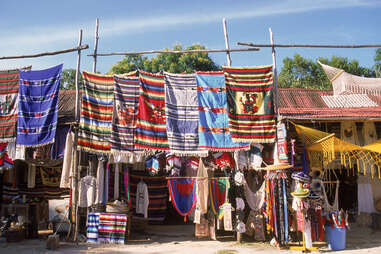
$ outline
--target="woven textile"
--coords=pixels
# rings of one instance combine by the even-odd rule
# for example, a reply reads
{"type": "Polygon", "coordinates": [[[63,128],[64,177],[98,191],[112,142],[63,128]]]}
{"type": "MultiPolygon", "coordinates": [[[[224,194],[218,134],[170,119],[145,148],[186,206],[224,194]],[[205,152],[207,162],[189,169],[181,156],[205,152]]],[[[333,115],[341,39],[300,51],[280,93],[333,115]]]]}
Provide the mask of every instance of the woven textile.
{"type": "MultiPolygon", "coordinates": [[[[0,142],[8,142],[15,141],[16,137],[16,130],[18,103],[19,79],[19,69],[12,70],[0,70],[0,142]]],[[[24,70],[30,70],[31,67],[21,68],[24,70]]]]}
{"type": "Polygon", "coordinates": [[[46,144],[53,143],[55,137],[58,113],[58,108],[59,88],[63,64],[48,69],[36,71],[20,71],[19,101],[18,110],[17,133],[17,144],[25,146],[40,146],[46,144]]]}
{"type": "Polygon", "coordinates": [[[124,244],[126,230],[127,224],[127,214],[105,213],[99,213],[98,240],[99,243],[113,243],[124,244]]]}
{"type": "Polygon", "coordinates": [[[249,149],[249,143],[237,142],[233,142],[228,126],[228,116],[226,111],[227,105],[225,82],[225,78],[223,72],[198,72],[196,76],[199,106],[199,144],[200,148],[204,148],[216,151],[230,151],[244,149],[249,149]]]}
{"type": "Polygon", "coordinates": [[[90,213],[88,214],[87,233],[87,242],[90,243],[97,243],[98,239],[98,233],[99,221],[99,217],[100,213],[90,213]]]}
{"type": "Polygon", "coordinates": [[[276,129],[273,102],[273,80],[272,65],[267,66],[255,67],[223,67],[226,82],[229,125],[230,132],[233,140],[260,143],[270,143],[274,142],[276,134],[276,129]]]}
{"type": "Polygon", "coordinates": [[[222,218],[223,213],[223,209],[220,209],[220,205],[221,207],[226,201],[227,203],[228,196],[229,186],[230,188],[229,180],[225,178],[221,178],[223,179],[210,179],[209,188],[209,195],[211,211],[212,211],[214,215],[219,216],[217,217],[222,218]]]}
{"type": "Polygon", "coordinates": [[[138,116],[135,135],[135,145],[142,148],[158,150],[169,150],[166,128],[165,106],[164,77],[163,75],[149,73],[140,71],[139,74],[140,86],[140,90],[138,110],[138,116]]]}
{"type": "Polygon", "coordinates": [[[199,140],[198,131],[199,123],[197,89],[196,79],[194,74],[175,74],[165,73],[165,97],[166,123],[169,146],[172,153],[185,156],[188,155],[199,155],[207,156],[208,150],[200,150],[199,145],[199,140]]]}
{"type": "Polygon", "coordinates": [[[133,156],[133,153],[137,151],[141,151],[141,149],[134,147],[134,134],[136,127],[137,111],[139,96],[139,79],[136,77],[132,77],[114,76],[115,83],[114,90],[114,103],[111,138],[111,154],[115,156],[124,155],[129,155],[133,156]]]}
{"type": "Polygon", "coordinates": [[[113,76],[108,76],[85,72],[83,72],[83,93],[81,107],[81,113],[79,134],[78,141],[78,149],[92,153],[99,154],[110,153],[110,141],[112,126],[113,100],[114,79],[113,76]]]}
{"type": "Polygon", "coordinates": [[[184,178],[176,178],[174,179],[168,179],[168,187],[171,198],[173,205],[179,214],[185,217],[191,213],[196,205],[196,182],[194,178],[193,179],[189,178],[190,179],[184,178]]]}
{"type": "Polygon", "coordinates": [[[9,168],[14,166],[14,163],[12,159],[8,157],[7,148],[8,144],[6,143],[0,143],[0,171],[5,168],[9,168]]]}

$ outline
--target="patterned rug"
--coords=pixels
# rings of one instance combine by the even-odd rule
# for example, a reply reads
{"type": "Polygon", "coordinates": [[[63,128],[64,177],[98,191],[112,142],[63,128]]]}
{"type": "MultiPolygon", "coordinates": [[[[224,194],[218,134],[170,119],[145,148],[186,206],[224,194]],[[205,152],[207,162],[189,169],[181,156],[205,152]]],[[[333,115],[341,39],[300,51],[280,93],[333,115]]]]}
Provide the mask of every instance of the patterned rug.
{"type": "Polygon", "coordinates": [[[16,127],[17,119],[17,100],[19,88],[19,70],[30,70],[32,66],[28,66],[23,68],[10,70],[0,70],[0,142],[10,142],[15,141],[17,131],[16,127]]]}
{"type": "Polygon", "coordinates": [[[165,73],[165,107],[167,120],[166,121],[167,133],[169,145],[171,152],[180,156],[190,156],[192,155],[207,156],[208,152],[207,150],[201,150],[199,147],[199,138],[198,134],[199,120],[198,109],[197,86],[195,76],[194,74],[175,74],[165,73]]]}
{"type": "Polygon", "coordinates": [[[157,150],[169,150],[166,128],[165,103],[164,82],[164,76],[159,74],[153,74],[141,71],[139,73],[140,87],[140,91],[138,109],[138,116],[135,135],[135,146],[143,148],[157,150]]]}
{"type": "Polygon", "coordinates": [[[61,64],[48,69],[35,71],[20,71],[19,102],[18,109],[17,138],[16,140],[17,144],[25,146],[39,146],[52,143],[55,141],[55,137],[58,113],[58,109],[59,89],[63,64],[61,64]]]}
{"type": "Polygon", "coordinates": [[[168,179],[168,187],[171,198],[173,205],[177,211],[180,215],[184,216],[184,221],[186,221],[186,216],[192,212],[196,205],[196,178],[181,178],[179,179],[168,179]]]}
{"type": "Polygon", "coordinates": [[[139,95],[139,81],[138,77],[114,76],[115,83],[114,90],[114,106],[111,137],[111,152],[114,156],[133,155],[134,152],[142,150],[134,146],[134,133],[136,128],[137,114],[139,95]]]}
{"type": "Polygon", "coordinates": [[[233,142],[228,126],[228,116],[226,112],[227,103],[226,98],[225,78],[223,72],[197,72],[196,76],[199,104],[198,110],[199,118],[199,139],[200,147],[216,151],[231,151],[245,149],[245,150],[249,149],[249,143],[239,142],[233,142]]]}
{"type": "Polygon", "coordinates": [[[112,126],[113,100],[114,80],[113,76],[90,73],[83,71],[83,91],[81,107],[81,113],[79,134],[78,141],[78,149],[91,153],[100,154],[110,153],[110,141],[112,126]]]}
{"type": "Polygon", "coordinates": [[[260,143],[270,143],[274,142],[276,134],[276,130],[273,100],[273,80],[272,65],[267,66],[253,67],[223,67],[226,82],[229,125],[231,135],[234,141],[242,141],[260,143]]]}

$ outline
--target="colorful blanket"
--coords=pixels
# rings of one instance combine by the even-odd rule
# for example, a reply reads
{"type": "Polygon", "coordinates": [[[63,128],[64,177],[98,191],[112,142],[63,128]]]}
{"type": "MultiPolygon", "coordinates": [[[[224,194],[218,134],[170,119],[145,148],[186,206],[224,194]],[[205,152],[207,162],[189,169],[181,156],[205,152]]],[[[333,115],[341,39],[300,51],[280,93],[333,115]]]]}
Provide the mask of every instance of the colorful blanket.
{"type": "Polygon", "coordinates": [[[228,126],[228,116],[226,112],[227,105],[226,98],[225,78],[222,72],[197,72],[196,76],[199,105],[199,138],[200,148],[204,148],[216,151],[230,151],[244,149],[249,149],[249,143],[237,142],[233,142],[228,126]]]}
{"type": "Polygon", "coordinates": [[[98,243],[113,243],[124,244],[127,225],[127,214],[105,213],[101,213],[99,214],[98,237],[98,243]]]}
{"type": "Polygon", "coordinates": [[[113,100],[114,78],[112,76],[90,73],[83,71],[83,93],[81,107],[81,113],[79,134],[78,141],[78,149],[97,154],[104,154],[110,152],[110,141],[112,126],[113,100]]]}
{"type": "Polygon", "coordinates": [[[114,103],[111,138],[111,152],[114,156],[125,155],[132,155],[133,152],[140,151],[142,150],[134,146],[134,133],[136,128],[137,114],[139,95],[139,79],[135,77],[114,76],[115,83],[114,90],[114,103]]]}
{"type": "Polygon", "coordinates": [[[196,205],[196,183],[195,178],[173,178],[168,180],[168,187],[171,198],[173,205],[179,214],[185,217],[184,220],[186,220],[186,216],[190,214],[193,210],[196,205]]]}
{"type": "Polygon", "coordinates": [[[15,141],[17,131],[16,127],[17,119],[18,101],[19,81],[19,70],[29,70],[32,68],[30,66],[25,68],[10,70],[0,70],[0,142],[10,142],[15,141]]]}
{"type": "Polygon", "coordinates": [[[242,141],[260,143],[270,143],[274,142],[276,135],[276,129],[273,102],[273,80],[272,65],[267,66],[255,67],[223,67],[226,83],[229,123],[229,127],[231,135],[234,141],[242,141]]]}
{"type": "Polygon", "coordinates": [[[228,200],[228,196],[229,186],[230,188],[229,180],[225,178],[220,178],[222,179],[210,179],[209,189],[210,203],[211,209],[214,215],[218,217],[218,218],[222,218],[223,214],[223,209],[219,208],[228,200]]]}
{"type": "Polygon", "coordinates": [[[7,149],[8,143],[0,143],[0,172],[3,169],[9,168],[14,166],[14,163],[12,159],[8,157],[7,149]]]}
{"type": "Polygon", "coordinates": [[[164,77],[163,75],[147,73],[148,72],[139,71],[140,89],[138,112],[138,116],[135,135],[135,145],[142,148],[158,150],[169,150],[166,128],[165,103],[164,82],[164,77]]]}
{"type": "Polygon", "coordinates": [[[97,243],[98,239],[98,233],[99,221],[99,217],[100,213],[94,213],[90,212],[92,213],[88,213],[87,233],[87,242],[90,243],[97,243]]]}
{"type": "Polygon", "coordinates": [[[199,126],[197,89],[196,79],[194,74],[175,74],[165,73],[165,107],[167,120],[166,121],[167,134],[169,145],[171,152],[180,156],[195,155],[207,156],[208,151],[206,149],[200,150],[199,145],[198,126],[199,126]]]}
{"type": "Polygon", "coordinates": [[[20,71],[19,102],[17,129],[17,144],[25,146],[40,146],[46,144],[53,143],[55,140],[58,112],[59,89],[63,64],[61,64],[48,69],[36,71],[20,71]]]}

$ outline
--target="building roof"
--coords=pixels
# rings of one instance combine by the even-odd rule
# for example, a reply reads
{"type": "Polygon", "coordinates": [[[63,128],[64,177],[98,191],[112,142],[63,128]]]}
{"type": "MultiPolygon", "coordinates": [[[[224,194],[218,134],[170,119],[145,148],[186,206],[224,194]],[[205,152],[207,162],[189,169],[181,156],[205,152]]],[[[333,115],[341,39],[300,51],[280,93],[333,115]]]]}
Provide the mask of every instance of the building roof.
{"type": "MultiPolygon", "coordinates": [[[[367,97],[375,104],[362,102],[354,107],[350,107],[353,103],[340,104],[340,107],[333,107],[343,98],[337,99],[333,98],[333,91],[324,89],[321,90],[317,89],[289,88],[279,88],[279,113],[284,118],[290,119],[331,120],[343,120],[347,119],[360,120],[381,120],[381,96],[367,95],[367,97]],[[325,98],[329,98],[332,104],[327,105],[322,96],[325,98]],[[336,99],[337,103],[333,103],[336,99]],[[380,105],[378,106],[372,106],[374,105],[380,105]]],[[[366,97],[362,96],[353,95],[349,97],[352,101],[355,98],[359,99],[366,97]]]]}

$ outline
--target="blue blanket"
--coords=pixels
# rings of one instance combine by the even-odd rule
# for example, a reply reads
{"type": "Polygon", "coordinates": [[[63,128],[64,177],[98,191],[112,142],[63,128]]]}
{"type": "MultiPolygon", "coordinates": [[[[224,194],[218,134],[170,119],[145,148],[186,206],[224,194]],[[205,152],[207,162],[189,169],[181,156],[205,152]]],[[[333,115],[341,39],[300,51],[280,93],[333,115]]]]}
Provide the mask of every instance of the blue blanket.
{"type": "Polygon", "coordinates": [[[249,149],[249,143],[239,142],[234,142],[231,137],[230,132],[228,127],[227,102],[224,72],[197,72],[196,77],[197,84],[199,105],[199,142],[200,148],[204,148],[216,151],[231,151],[244,149],[245,150],[249,149]]]}
{"type": "Polygon", "coordinates": [[[27,146],[38,146],[46,144],[53,143],[56,131],[58,110],[59,87],[60,83],[63,64],[61,64],[48,69],[35,71],[20,71],[19,102],[17,129],[17,144],[27,146]]]}

